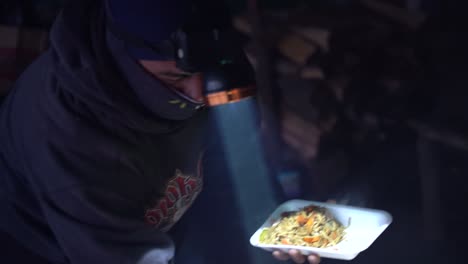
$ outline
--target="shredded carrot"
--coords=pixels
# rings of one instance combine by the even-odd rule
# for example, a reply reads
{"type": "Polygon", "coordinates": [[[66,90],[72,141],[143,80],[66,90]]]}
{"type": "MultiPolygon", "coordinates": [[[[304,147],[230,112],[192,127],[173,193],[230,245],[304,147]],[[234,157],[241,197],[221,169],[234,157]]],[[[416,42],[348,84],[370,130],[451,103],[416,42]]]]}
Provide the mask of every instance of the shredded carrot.
{"type": "Polygon", "coordinates": [[[320,240],[320,237],[316,236],[312,237],[304,237],[303,240],[304,241],[308,243],[312,243],[316,242],[320,240]]]}
{"type": "Polygon", "coordinates": [[[300,215],[298,215],[296,220],[298,224],[302,226],[303,225],[307,223],[308,219],[309,218],[304,217],[301,213],[300,215]]]}
{"type": "Polygon", "coordinates": [[[342,241],[345,233],[345,228],[341,223],[334,219],[330,212],[326,208],[320,207],[315,207],[309,206],[296,211],[286,212],[279,220],[275,220],[275,221],[270,228],[269,226],[267,236],[262,231],[263,239],[261,238],[262,243],[267,244],[271,244],[282,245],[288,247],[292,245],[303,246],[309,246],[319,248],[324,248],[334,246],[342,241]]]}
{"type": "Polygon", "coordinates": [[[306,223],[307,228],[308,232],[311,232],[314,222],[314,218],[312,216],[311,219],[310,217],[306,223]]]}
{"type": "Polygon", "coordinates": [[[326,246],[324,247],[328,246],[329,242],[328,240],[324,239],[322,241],[324,246],[326,246]]]}

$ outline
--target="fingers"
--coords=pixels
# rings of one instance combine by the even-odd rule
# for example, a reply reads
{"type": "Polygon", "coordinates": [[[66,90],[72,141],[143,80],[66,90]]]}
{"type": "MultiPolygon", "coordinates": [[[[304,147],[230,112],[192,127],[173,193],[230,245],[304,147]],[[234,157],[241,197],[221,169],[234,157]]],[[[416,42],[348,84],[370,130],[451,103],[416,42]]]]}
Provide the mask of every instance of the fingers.
{"type": "Polygon", "coordinates": [[[320,262],[320,257],[317,255],[309,255],[307,259],[310,264],[319,264],[320,262]]]}
{"type": "Polygon", "coordinates": [[[280,251],[274,251],[273,254],[274,257],[279,260],[284,261],[288,260],[290,258],[288,254],[285,253],[280,251]]]}
{"type": "Polygon", "coordinates": [[[314,254],[310,255],[307,257],[303,255],[297,250],[289,250],[288,254],[281,251],[275,251],[274,250],[273,255],[277,260],[284,261],[291,259],[296,263],[301,264],[306,262],[306,260],[311,264],[319,264],[320,262],[320,258],[319,256],[314,254]]]}
{"type": "Polygon", "coordinates": [[[292,260],[296,263],[301,264],[305,262],[306,261],[306,257],[303,255],[297,250],[291,250],[290,249],[289,254],[292,260]]]}

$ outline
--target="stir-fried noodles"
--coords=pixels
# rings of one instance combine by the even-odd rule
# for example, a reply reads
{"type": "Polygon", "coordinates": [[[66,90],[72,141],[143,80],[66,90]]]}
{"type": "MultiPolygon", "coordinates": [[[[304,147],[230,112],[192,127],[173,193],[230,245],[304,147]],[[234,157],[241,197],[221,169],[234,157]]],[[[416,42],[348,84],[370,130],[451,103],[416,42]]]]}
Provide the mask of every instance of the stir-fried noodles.
{"type": "Polygon", "coordinates": [[[270,227],[264,230],[260,236],[260,242],[264,244],[292,245],[301,246],[308,246],[322,248],[333,246],[341,242],[344,236],[345,227],[334,219],[324,208],[313,206],[308,206],[299,211],[284,213],[281,219],[270,227]]]}

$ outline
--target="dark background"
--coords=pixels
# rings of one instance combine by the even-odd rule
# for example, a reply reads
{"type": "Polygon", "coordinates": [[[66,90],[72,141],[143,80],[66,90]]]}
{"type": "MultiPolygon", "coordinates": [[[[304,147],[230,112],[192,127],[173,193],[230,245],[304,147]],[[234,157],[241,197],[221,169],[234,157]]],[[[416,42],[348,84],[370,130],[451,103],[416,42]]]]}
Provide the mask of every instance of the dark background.
{"type": "MultiPolygon", "coordinates": [[[[269,51],[263,55],[253,48],[255,35],[245,34],[245,46],[250,56],[258,60],[265,55],[269,57],[273,87],[268,94],[278,99],[268,106],[278,114],[269,128],[279,127],[281,155],[274,155],[278,162],[274,167],[275,178],[284,188],[279,200],[298,198],[318,200],[335,199],[339,202],[387,210],[394,216],[394,222],[368,250],[360,254],[352,263],[466,263],[461,254],[461,245],[465,244],[468,161],[467,47],[465,28],[466,2],[453,0],[429,0],[413,1],[395,0],[381,1],[403,10],[411,11],[405,18],[417,18],[423,12],[425,19],[416,25],[408,25],[405,21],[362,6],[357,1],[345,0],[323,1],[264,1],[258,2],[261,8],[263,37],[269,40],[262,48],[269,51]],[[295,61],[277,45],[297,25],[322,29],[330,34],[327,51],[320,48],[301,62],[295,61]],[[304,77],[303,69],[319,69],[322,74],[304,77]],[[338,98],[336,90],[344,94],[342,99],[338,98]],[[294,139],[302,144],[293,144],[294,139]],[[300,131],[292,134],[286,131],[300,131]]],[[[175,232],[182,237],[179,251],[180,263],[249,263],[249,235],[240,222],[239,210],[229,177],[218,177],[227,173],[222,149],[212,153],[204,192],[175,232]]],[[[0,25],[48,30],[57,12],[66,1],[51,0],[23,1],[2,0],[0,4],[0,25]]],[[[246,1],[230,0],[229,4],[236,17],[246,17],[246,1]]],[[[20,256],[26,254],[10,247],[13,242],[3,238],[0,251],[20,256]]],[[[337,260],[323,260],[324,263],[345,263],[337,260]]]]}

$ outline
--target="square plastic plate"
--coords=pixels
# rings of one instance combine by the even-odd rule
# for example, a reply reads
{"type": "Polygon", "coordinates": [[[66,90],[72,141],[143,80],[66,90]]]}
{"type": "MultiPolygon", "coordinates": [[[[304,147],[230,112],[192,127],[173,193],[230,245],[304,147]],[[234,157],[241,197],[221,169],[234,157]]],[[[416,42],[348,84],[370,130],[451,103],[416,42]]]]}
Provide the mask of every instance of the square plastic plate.
{"type": "Polygon", "coordinates": [[[291,249],[298,249],[302,254],[307,255],[314,253],[319,255],[323,258],[328,258],[346,260],[352,260],[361,252],[369,248],[372,244],[392,222],[392,216],[386,211],[362,208],[343,205],[325,203],[301,200],[291,200],[284,203],[278,207],[258,230],[254,233],[250,239],[251,245],[270,251],[278,250],[287,252],[291,249]],[[320,248],[286,245],[273,245],[261,244],[259,240],[260,235],[264,228],[270,227],[274,223],[280,219],[283,212],[300,210],[302,208],[310,205],[324,207],[329,210],[334,217],[342,224],[349,227],[345,230],[346,233],[343,241],[332,247],[326,248],[320,248]]]}

